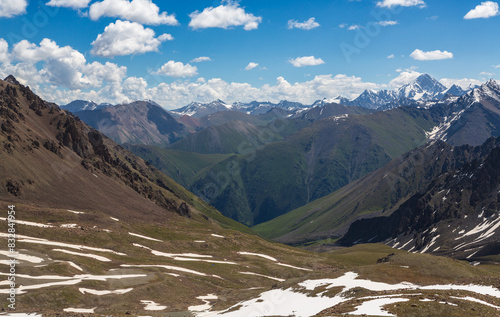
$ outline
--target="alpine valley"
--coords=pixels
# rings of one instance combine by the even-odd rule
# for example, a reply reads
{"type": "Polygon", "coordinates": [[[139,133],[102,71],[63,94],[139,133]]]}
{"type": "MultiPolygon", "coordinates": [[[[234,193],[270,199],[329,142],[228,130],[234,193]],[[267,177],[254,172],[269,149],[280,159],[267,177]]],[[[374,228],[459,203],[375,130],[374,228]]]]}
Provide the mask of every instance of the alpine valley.
{"type": "MultiPolygon", "coordinates": [[[[500,311],[500,173],[500,85],[494,80],[466,89],[455,85],[447,87],[426,73],[396,90],[366,91],[353,100],[342,97],[319,100],[308,106],[294,101],[234,103],[230,105],[220,100],[205,104],[196,102],[170,112],[150,99],[115,105],[78,100],[61,107],[42,99],[12,76],[0,81],[0,201],[4,212],[0,220],[0,239],[16,253],[0,250],[0,293],[14,298],[16,312],[39,316],[263,316],[496,316],[500,311]]],[[[13,301],[2,301],[2,310],[8,310],[13,301]]]]}

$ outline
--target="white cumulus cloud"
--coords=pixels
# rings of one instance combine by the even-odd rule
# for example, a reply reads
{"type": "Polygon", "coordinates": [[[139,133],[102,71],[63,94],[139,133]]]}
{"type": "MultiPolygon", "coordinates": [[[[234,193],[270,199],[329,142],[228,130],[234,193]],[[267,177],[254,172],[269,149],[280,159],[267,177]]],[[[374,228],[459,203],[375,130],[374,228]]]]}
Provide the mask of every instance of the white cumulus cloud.
{"type": "Polygon", "coordinates": [[[101,86],[105,83],[112,83],[121,82],[126,74],[127,68],[109,62],[102,64],[98,62],[88,63],[84,55],[69,46],[60,47],[55,41],[45,38],[37,45],[26,40],[23,40],[13,45],[11,52],[9,53],[5,41],[0,38],[0,61],[2,64],[0,71],[1,75],[12,74],[17,77],[23,82],[35,86],[42,84],[51,84],[72,89],[81,89],[101,86]]]}
{"type": "Polygon", "coordinates": [[[74,9],[82,9],[88,7],[88,5],[91,0],[52,0],[45,4],[48,6],[59,7],[64,7],[74,9]]]}
{"type": "Polygon", "coordinates": [[[438,50],[430,51],[425,52],[419,49],[414,50],[409,56],[416,60],[424,61],[437,60],[452,59],[453,57],[453,53],[446,51],[442,51],[438,50]]]}
{"type": "Polygon", "coordinates": [[[244,69],[248,71],[253,69],[259,66],[259,64],[254,62],[251,62],[245,67],[246,68],[244,69]]]}
{"type": "Polygon", "coordinates": [[[389,59],[394,59],[395,57],[395,55],[393,54],[389,55],[386,57],[389,59]]]}
{"type": "Polygon", "coordinates": [[[2,38],[0,38],[0,63],[8,63],[10,62],[9,51],[9,46],[7,42],[7,41],[2,38]]]}
{"type": "Polygon", "coordinates": [[[298,57],[294,59],[290,59],[289,62],[295,67],[313,66],[320,65],[326,63],[320,58],[316,58],[313,56],[305,56],[301,57],[298,57]]]}
{"type": "Polygon", "coordinates": [[[405,71],[401,71],[398,77],[390,81],[389,86],[394,88],[398,88],[413,81],[421,75],[421,73],[413,70],[407,70],[405,71]]]}
{"type": "Polygon", "coordinates": [[[174,40],[174,38],[171,34],[165,33],[161,35],[158,38],[159,40],[163,42],[164,41],[169,41],[174,40]]]}
{"type": "Polygon", "coordinates": [[[288,29],[294,29],[294,28],[306,30],[311,30],[311,29],[319,27],[321,25],[317,22],[316,22],[314,17],[312,17],[307,20],[308,21],[300,22],[299,22],[295,20],[289,20],[288,23],[288,29]]]}
{"type": "Polygon", "coordinates": [[[393,26],[398,24],[398,21],[395,21],[389,20],[387,21],[383,21],[377,22],[378,25],[383,26],[393,26]]]}
{"type": "Polygon", "coordinates": [[[105,29],[103,33],[98,35],[95,41],[92,42],[93,47],[91,51],[92,54],[103,57],[110,57],[137,54],[141,54],[153,51],[157,51],[162,41],[174,39],[170,34],[164,34],[157,38],[155,37],[155,33],[151,28],[146,28],[139,23],[126,21],[117,20],[116,22],[108,25],[105,29]]]}
{"type": "Polygon", "coordinates": [[[0,0],[0,17],[4,17],[8,18],[26,13],[26,8],[28,4],[26,0],[0,0]]]}
{"type": "Polygon", "coordinates": [[[191,77],[197,75],[197,67],[189,64],[184,64],[181,62],[177,62],[170,60],[158,69],[154,74],[167,76],[174,77],[180,77],[184,78],[187,77],[191,77]]]}
{"type": "Polygon", "coordinates": [[[377,2],[377,6],[390,8],[398,6],[408,7],[417,6],[421,8],[425,7],[426,3],[422,0],[385,0],[377,2]]]}
{"type": "Polygon", "coordinates": [[[464,17],[464,19],[489,18],[498,15],[499,15],[499,7],[498,3],[491,1],[485,1],[487,2],[483,2],[467,13],[464,17]]]}
{"type": "Polygon", "coordinates": [[[220,28],[227,29],[233,27],[242,26],[246,31],[257,29],[259,24],[262,20],[262,17],[257,17],[250,13],[245,12],[244,8],[240,7],[238,3],[232,2],[215,7],[210,7],[206,8],[201,12],[197,11],[193,12],[189,15],[191,19],[189,26],[194,29],[215,28],[220,28]]]}
{"type": "Polygon", "coordinates": [[[202,62],[211,61],[213,60],[209,57],[205,56],[201,56],[196,58],[195,57],[192,61],[191,59],[191,63],[197,63],[202,62]]]}
{"type": "Polygon", "coordinates": [[[178,25],[179,23],[174,15],[169,15],[165,12],[160,13],[160,10],[158,6],[150,0],[102,0],[104,1],[94,3],[90,6],[89,15],[92,20],[97,20],[102,17],[113,17],[149,25],[158,25],[162,24],[171,25],[178,25]]]}
{"type": "Polygon", "coordinates": [[[348,30],[355,31],[353,30],[358,30],[364,28],[360,25],[352,25],[348,27],[348,30]]]}

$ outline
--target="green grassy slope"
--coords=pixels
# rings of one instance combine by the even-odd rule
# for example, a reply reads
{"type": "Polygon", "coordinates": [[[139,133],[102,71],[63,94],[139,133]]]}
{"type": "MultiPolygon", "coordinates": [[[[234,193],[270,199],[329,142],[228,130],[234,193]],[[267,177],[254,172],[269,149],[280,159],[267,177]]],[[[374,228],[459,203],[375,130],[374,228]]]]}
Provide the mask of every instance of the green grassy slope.
{"type": "Polygon", "coordinates": [[[425,131],[430,129],[435,123],[435,119],[424,110],[404,108],[367,115],[357,115],[342,119],[331,118],[318,121],[281,141],[255,148],[248,147],[245,155],[233,156],[203,171],[190,188],[194,192],[199,194],[229,217],[248,224],[260,223],[269,220],[331,193],[353,181],[381,167],[394,158],[420,145],[426,141],[425,131]]]}
{"type": "Polygon", "coordinates": [[[500,140],[492,138],[481,146],[477,147],[467,146],[453,147],[446,143],[440,141],[420,147],[399,157],[383,167],[361,179],[351,183],[327,196],[323,197],[272,220],[252,228],[265,237],[292,244],[305,246],[318,241],[328,244],[343,236],[349,227],[355,220],[366,217],[388,216],[412,195],[424,189],[439,176],[448,171],[459,168],[475,159],[481,159],[492,149],[497,146],[500,140]]]}
{"type": "Polygon", "coordinates": [[[169,149],[165,149],[154,146],[136,145],[126,145],[127,149],[150,163],[164,173],[171,176],[178,183],[187,188],[195,179],[197,174],[202,170],[231,156],[230,154],[202,154],[169,149]]]}

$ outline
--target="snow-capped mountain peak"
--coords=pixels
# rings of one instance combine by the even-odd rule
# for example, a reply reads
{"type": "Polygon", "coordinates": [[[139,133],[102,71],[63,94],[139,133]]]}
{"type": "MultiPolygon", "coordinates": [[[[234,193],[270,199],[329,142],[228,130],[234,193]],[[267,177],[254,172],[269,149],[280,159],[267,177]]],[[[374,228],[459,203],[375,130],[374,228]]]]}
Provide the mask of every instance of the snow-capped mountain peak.
{"type": "Polygon", "coordinates": [[[75,112],[89,110],[94,111],[92,110],[100,109],[108,107],[113,105],[106,103],[98,104],[93,101],[77,100],[76,100],[66,105],[62,106],[62,108],[67,110],[71,112],[75,112]]]}
{"type": "Polygon", "coordinates": [[[497,100],[495,101],[500,102],[500,87],[497,81],[493,79],[490,79],[490,80],[479,87],[472,90],[470,93],[473,97],[475,102],[482,102],[483,100],[492,99],[497,100]]]}
{"type": "Polygon", "coordinates": [[[413,81],[399,88],[398,93],[399,96],[415,100],[431,100],[437,95],[441,93],[446,90],[446,87],[433,77],[428,74],[422,74],[413,81]]]}
{"type": "Polygon", "coordinates": [[[323,98],[325,99],[315,101],[311,106],[311,108],[317,107],[321,107],[327,104],[339,104],[343,105],[348,103],[349,101],[350,100],[346,98],[340,95],[334,98],[323,98]]]}

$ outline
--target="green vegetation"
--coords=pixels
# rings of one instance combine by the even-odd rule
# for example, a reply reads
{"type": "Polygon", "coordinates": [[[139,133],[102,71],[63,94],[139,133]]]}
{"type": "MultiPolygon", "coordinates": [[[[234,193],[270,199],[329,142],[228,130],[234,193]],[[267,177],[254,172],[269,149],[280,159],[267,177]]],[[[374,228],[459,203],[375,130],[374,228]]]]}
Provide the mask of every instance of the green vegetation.
{"type": "Polygon", "coordinates": [[[196,178],[196,176],[200,171],[225,159],[231,156],[227,154],[201,154],[193,152],[188,152],[169,149],[165,149],[154,146],[142,145],[127,145],[127,148],[132,152],[150,163],[167,175],[170,175],[173,179],[184,187],[188,188],[196,178]]]}
{"type": "MultiPolygon", "coordinates": [[[[355,180],[385,165],[392,159],[426,142],[425,131],[430,129],[435,123],[426,111],[417,109],[395,109],[395,110],[367,115],[357,115],[344,119],[330,118],[318,121],[289,136],[283,141],[275,142],[259,148],[250,148],[245,156],[232,157],[204,170],[190,188],[195,193],[203,193],[215,184],[217,190],[210,195],[204,195],[210,203],[227,216],[249,225],[256,224],[267,221],[329,194],[355,180]],[[221,174],[227,166],[239,166],[238,173],[230,176],[229,181],[218,183],[211,176],[221,174]]],[[[282,226],[282,222],[276,225],[276,229],[282,226]]]]}

